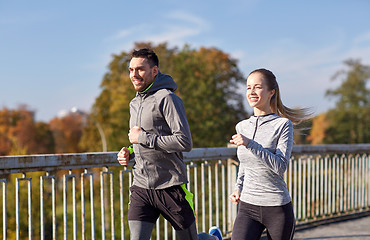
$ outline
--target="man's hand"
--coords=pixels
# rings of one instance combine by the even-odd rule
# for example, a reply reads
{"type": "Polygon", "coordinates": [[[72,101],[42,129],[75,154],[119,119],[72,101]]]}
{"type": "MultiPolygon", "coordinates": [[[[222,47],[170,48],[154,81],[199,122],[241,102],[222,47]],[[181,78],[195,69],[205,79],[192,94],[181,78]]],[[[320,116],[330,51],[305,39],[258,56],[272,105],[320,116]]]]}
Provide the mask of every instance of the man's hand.
{"type": "Polygon", "coordinates": [[[241,134],[235,134],[234,136],[233,134],[231,141],[230,139],[230,143],[233,143],[237,145],[238,146],[243,146],[241,145],[247,146],[249,142],[249,138],[248,138],[241,134]]]}
{"type": "Polygon", "coordinates": [[[135,126],[129,131],[128,137],[129,135],[129,141],[133,144],[138,144],[138,138],[139,134],[142,130],[141,127],[135,126]]]}
{"type": "Polygon", "coordinates": [[[124,147],[123,147],[117,155],[117,159],[120,164],[123,165],[127,165],[129,161],[129,156],[130,154],[128,148],[124,147]]]}

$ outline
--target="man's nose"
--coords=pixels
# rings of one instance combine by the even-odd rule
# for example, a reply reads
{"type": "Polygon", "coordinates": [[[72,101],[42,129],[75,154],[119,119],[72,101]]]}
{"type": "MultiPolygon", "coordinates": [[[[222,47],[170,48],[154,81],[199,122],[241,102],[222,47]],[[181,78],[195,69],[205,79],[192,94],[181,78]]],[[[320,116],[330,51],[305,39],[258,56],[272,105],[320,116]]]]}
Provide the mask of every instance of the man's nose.
{"type": "Polygon", "coordinates": [[[136,70],[132,70],[131,72],[131,76],[134,77],[138,76],[138,71],[136,70]]]}

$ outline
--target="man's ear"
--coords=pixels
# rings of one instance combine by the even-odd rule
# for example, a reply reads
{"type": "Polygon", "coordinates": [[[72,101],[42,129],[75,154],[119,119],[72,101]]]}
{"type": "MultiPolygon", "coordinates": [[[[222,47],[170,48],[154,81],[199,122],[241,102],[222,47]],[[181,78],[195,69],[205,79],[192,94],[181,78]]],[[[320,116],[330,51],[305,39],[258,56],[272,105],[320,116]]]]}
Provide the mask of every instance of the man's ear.
{"type": "Polygon", "coordinates": [[[154,66],[152,69],[152,73],[154,77],[155,76],[158,74],[159,70],[158,66],[154,66]]]}

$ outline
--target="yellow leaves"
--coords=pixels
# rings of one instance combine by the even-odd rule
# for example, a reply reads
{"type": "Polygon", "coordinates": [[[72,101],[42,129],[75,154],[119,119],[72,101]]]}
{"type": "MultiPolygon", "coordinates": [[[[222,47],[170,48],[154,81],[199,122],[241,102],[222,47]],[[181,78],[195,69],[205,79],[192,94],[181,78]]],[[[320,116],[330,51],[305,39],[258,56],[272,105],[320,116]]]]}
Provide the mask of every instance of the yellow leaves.
{"type": "Polygon", "coordinates": [[[78,144],[80,140],[82,135],[83,123],[83,116],[79,114],[70,114],[66,116],[61,118],[55,118],[50,121],[50,129],[52,130],[56,146],[55,153],[75,153],[82,152],[78,144]]]}
{"type": "Polygon", "coordinates": [[[325,136],[325,132],[328,126],[328,122],[326,119],[326,115],[327,114],[323,113],[314,118],[313,120],[312,127],[310,134],[307,138],[307,140],[311,142],[311,144],[315,145],[324,143],[325,136]]]}
{"type": "Polygon", "coordinates": [[[14,155],[25,154],[29,154],[31,149],[35,146],[36,143],[32,141],[35,137],[36,131],[34,120],[34,113],[26,108],[28,106],[22,105],[15,110],[11,110],[4,107],[0,112],[1,119],[0,122],[0,155],[7,155],[11,154],[14,155]]]}

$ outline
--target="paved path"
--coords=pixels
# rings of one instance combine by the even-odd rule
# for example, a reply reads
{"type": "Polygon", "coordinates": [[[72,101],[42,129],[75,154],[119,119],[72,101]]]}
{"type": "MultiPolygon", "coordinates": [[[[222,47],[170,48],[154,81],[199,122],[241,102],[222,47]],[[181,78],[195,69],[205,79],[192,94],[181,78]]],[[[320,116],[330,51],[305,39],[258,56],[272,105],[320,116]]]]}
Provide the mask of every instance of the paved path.
{"type": "Polygon", "coordinates": [[[370,240],[370,216],[366,216],[361,218],[323,225],[313,228],[304,230],[296,231],[294,236],[294,240],[344,240],[348,239],[349,240],[370,240]]]}

